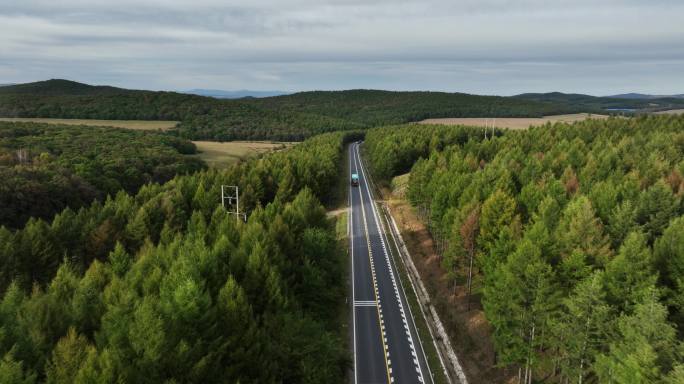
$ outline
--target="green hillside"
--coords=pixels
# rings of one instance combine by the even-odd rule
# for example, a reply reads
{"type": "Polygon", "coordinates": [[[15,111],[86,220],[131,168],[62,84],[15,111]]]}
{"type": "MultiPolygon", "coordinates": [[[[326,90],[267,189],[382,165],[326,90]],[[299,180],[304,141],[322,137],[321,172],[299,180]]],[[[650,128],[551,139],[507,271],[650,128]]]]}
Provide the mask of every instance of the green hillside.
{"type": "Polygon", "coordinates": [[[545,102],[540,102],[496,96],[483,96],[460,93],[428,92],[399,92],[376,90],[348,90],[346,91],[318,91],[297,93],[290,95],[254,100],[253,102],[266,108],[277,110],[297,110],[315,114],[347,119],[368,126],[416,121],[435,117],[477,117],[481,116],[502,117],[536,117],[546,115],[580,111],[573,107],[545,102]]]}
{"type": "Polygon", "coordinates": [[[666,98],[630,98],[630,99],[610,97],[599,97],[581,94],[569,94],[557,92],[549,93],[528,93],[514,96],[516,99],[528,101],[544,102],[574,106],[585,112],[593,112],[598,113],[613,110],[625,109],[623,110],[652,111],[680,108],[684,105],[684,100],[672,97],[666,98]]]}
{"type": "Polygon", "coordinates": [[[251,139],[264,139],[288,141],[300,140],[324,132],[365,128],[386,124],[410,122],[432,117],[536,117],[552,114],[582,112],[584,108],[568,104],[494,96],[481,96],[458,93],[426,92],[399,92],[368,90],[328,91],[304,92],[290,95],[258,99],[222,100],[188,94],[131,90],[110,87],[92,86],[65,80],[50,80],[41,82],[9,86],[0,88],[0,117],[48,117],[52,118],[170,120],[182,121],[175,132],[184,138],[222,140],[251,139]]]}
{"type": "Polygon", "coordinates": [[[232,140],[263,140],[298,141],[317,134],[339,130],[350,130],[417,121],[428,118],[455,117],[537,117],[548,115],[584,112],[605,113],[618,109],[651,111],[683,107],[684,100],[671,98],[663,99],[621,99],[562,93],[526,94],[510,97],[470,95],[461,93],[427,92],[399,92],[374,90],[316,91],[264,98],[249,98],[233,100],[219,99],[173,92],[130,90],[105,86],[92,86],[66,80],[50,80],[40,82],[0,87],[0,117],[29,117],[136,120],[168,120],[181,121],[174,133],[187,139],[232,140]]]}
{"type": "Polygon", "coordinates": [[[71,126],[25,123],[0,122],[0,215],[0,225],[15,228],[21,226],[32,217],[48,219],[68,206],[75,209],[91,203],[95,199],[102,201],[108,195],[114,195],[121,190],[134,194],[141,186],[150,182],[166,182],[178,174],[192,173],[207,167],[201,160],[185,155],[196,153],[196,148],[191,142],[162,134],[104,127],[71,126]]]}
{"type": "Polygon", "coordinates": [[[20,84],[4,86],[0,89],[0,93],[25,94],[58,95],[89,95],[116,94],[125,93],[131,91],[119,88],[107,86],[94,86],[67,80],[59,79],[53,79],[49,80],[30,83],[20,84]]]}

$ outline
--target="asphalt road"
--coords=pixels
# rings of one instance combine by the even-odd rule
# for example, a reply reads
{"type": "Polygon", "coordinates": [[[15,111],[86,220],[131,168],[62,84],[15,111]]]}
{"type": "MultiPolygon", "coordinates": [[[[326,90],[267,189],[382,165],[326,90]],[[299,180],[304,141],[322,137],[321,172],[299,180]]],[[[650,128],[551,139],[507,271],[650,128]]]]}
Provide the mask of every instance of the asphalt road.
{"type": "Polygon", "coordinates": [[[352,278],[353,314],[354,383],[433,383],[425,357],[396,269],[390,254],[391,250],[367,181],[368,171],[361,163],[359,153],[359,145],[355,143],[350,146],[350,173],[356,173],[359,177],[359,186],[350,186],[350,245],[352,278]]]}

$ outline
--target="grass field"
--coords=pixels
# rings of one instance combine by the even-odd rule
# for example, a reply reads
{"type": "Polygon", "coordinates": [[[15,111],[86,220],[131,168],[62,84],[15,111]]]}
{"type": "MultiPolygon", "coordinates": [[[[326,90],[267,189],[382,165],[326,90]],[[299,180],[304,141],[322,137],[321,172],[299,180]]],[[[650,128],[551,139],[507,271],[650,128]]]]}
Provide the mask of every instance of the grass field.
{"type": "Polygon", "coordinates": [[[224,168],[239,161],[255,156],[259,154],[282,149],[292,146],[294,143],[253,142],[242,142],[240,141],[232,142],[193,141],[200,153],[196,156],[205,161],[210,167],[219,168],[224,168]]]}
{"type": "Polygon", "coordinates": [[[684,109],[677,109],[673,110],[669,110],[657,112],[654,114],[684,114],[684,109]]]}
{"type": "Polygon", "coordinates": [[[542,118],[455,118],[441,118],[427,119],[418,123],[423,124],[461,125],[476,126],[492,126],[492,122],[496,128],[526,129],[532,126],[539,126],[547,123],[564,122],[574,122],[584,120],[588,118],[603,119],[609,117],[605,115],[596,115],[581,113],[579,114],[574,114],[546,116],[542,118]]]}
{"type": "Polygon", "coordinates": [[[179,123],[176,121],[154,121],[132,120],[106,120],[84,119],[64,119],[42,118],[0,118],[0,121],[19,122],[31,122],[51,124],[81,125],[92,126],[101,126],[141,130],[167,130],[175,127],[179,123]]]}

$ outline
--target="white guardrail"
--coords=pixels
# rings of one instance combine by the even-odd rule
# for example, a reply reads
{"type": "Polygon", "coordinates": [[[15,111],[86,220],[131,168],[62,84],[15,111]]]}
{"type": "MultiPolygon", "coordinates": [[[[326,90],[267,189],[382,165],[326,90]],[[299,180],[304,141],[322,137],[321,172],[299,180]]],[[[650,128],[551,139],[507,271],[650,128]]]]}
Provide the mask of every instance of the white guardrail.
{"type": "Polygon", "coordinates": [[[401,260],[406,268],[412,286],[416,295],[422,313],[425,319],[442,364],[447,372],[444,372],[448,378],[453,381],[446,368],[444,357],[448,360],[453,372],[456,376],[460,384],[468,384],[468,382],[459,360],[453,349],[448,335],[433,305],[429,304],[429,295],[423,284],[418,271],[413,262],[409,252],[404,242],[396,222],[386,206],[383,205],[392,227],[390,232],[397,243],[396,246],[399,251],[401,260]],[[437,344],[437,340],[440,340],[441,348],[437,344]],[[437,338],[434,333],[437,333],[437,338]]]}

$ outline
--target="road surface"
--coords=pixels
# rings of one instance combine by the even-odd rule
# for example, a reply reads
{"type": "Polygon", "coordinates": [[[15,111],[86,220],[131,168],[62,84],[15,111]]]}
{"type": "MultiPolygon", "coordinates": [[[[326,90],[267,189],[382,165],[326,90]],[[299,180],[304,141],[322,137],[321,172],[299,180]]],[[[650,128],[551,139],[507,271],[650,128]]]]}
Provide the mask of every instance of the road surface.
{"type": "Polygon", "coordinates": [[[356,173],[359,177],[359,186],[350,186],[349,201],[350,205],[350,249],[352,269],[354,376],[354,383],[432,383],[430,372],[396,268],[390,255],[391,251],[378,210],[373,202],[372,192],[367,181],[368,172],[361,162],[358,143],[354,143],[349,147],[350,155],[350,173],[356,173]]]}

